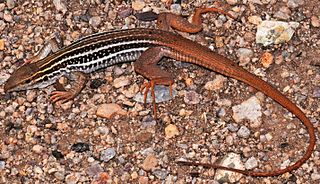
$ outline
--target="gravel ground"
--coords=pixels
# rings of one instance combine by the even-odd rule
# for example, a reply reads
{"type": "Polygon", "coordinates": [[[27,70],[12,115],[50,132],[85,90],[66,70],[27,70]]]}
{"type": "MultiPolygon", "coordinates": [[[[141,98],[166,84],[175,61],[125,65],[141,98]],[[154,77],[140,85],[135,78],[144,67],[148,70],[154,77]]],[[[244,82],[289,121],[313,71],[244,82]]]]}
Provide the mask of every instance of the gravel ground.
{"type": "Polygon", "coordinates": [[[33,56],[53,33],[59,33],[67,45],[79,38],[88,34],[110,30],[140,27],[155,27],[154,22],[140,22],[132,14],[151,10],[158,12],[170,11],[188,16],[193,14],[195,7],[219,5],[236,17],[237,22],[222,15],[212,14],[204,15],[203,32],[195,35],[182,34],[187,37],[208,46],[217,52],[237,62],[248,70],[272,84],[303,109],[319,133],[320,95],[320,22],[320,10],[317,0],[229,0],[216,2],[212,1],[185,1],[169,6],[163,1],[138,0],[134,1],[105,1],[101,0],[81,1],[58,1],[0,0],[0,135],[0,183],[209,183],[320,183],[320,151],[318,146],[310,159],[299,169],[278,177],[260,178],[251,177],[203,168],[177,165],[175,160],[184,159],[205,162],[216,162],[233,165],[238,168],[267,171],[292,164],[304,154],[308,141],[308,135],[304,127],[298,119],[269,98],[242,83],[194,65],[176,62],[166,59],[160,63],[163,68],[173,73],[176,80],[174,87],[177,93],[175,98],[158,104],[158,121],[152,118],[152,106],[148,103],[146,108],[134,98],[145,78],[136,74],[131,63],[115,66],[92,74],[86,88],[74,100],[61,105],[52,104],[48,98],[54,87],[4,94],[3,83],[24,60],[33,56]],[[292,38],[283,43],[267,45],[258,44],[255,38],[257,29],[262,20],[293,21],[299,23],[292,38]]]}

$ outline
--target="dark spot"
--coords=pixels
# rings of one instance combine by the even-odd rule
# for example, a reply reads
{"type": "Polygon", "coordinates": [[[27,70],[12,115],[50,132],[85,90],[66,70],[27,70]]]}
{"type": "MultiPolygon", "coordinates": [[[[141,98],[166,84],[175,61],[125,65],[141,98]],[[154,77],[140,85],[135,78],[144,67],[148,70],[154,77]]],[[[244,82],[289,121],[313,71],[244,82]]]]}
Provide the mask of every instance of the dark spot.
{"type": "Polygon", "coordinates": [[[281,143],[280,146],[280,148],[285,148],[289,146],[289,143],[285,142],[286,143],[281,143]]]}
{"type": "Polygon", "coordinates": [[[61,152],[57,150],[53,150],[52,153],[53,156],[57,159],[63,159],[64,157],[64,156],[61,152]]]}
{"type": "Polygon", "coordinates": [[[90,85],[91,90],[92,89],[96,89],[100,87],[101,85],[106,83],[106,80],[104,79],[96,79],[92,80],[92,81],[90,85]]]}
{"type": "Polygon", "coordinates": [[[71,150],[79,153],[87,151],[89,151],[89,146],[90,148],[89,144],[80,142],[75,144],[74,143],[71,147],[71,150]]]}

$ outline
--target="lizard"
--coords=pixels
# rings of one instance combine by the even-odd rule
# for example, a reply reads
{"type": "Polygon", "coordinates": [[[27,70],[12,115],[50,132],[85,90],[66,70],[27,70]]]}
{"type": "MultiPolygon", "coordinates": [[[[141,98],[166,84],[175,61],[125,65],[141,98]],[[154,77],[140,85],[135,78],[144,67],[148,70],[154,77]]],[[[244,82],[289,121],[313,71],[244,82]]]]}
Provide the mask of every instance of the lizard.
{"type": "Polygon", "coordinates": [[[202,25],[201,14],[211,12],[218,12],[226,15],[232,18],[233,16],[216,8],[197,8],[190,22],[178,15],[170,13],[160,13],[157,17],[157,24],[160,29],[144,28],[138,28],[105,32],[93,34],[80,39],[61,49],[57,49],[57,43],[44,48],[48,50],[40,52],[40,56],[33,61],[28,62],[13,72],[4,85],[4,92],[18,91],[39,88],[43,88],[56,82],[62,75],[74,81],[74,85],[68,90],[59,90],[52,92],[50,99],[54,102],[65,102],[72,99],[79,94],[86,84],[87,78],[87,74],[106,67],[122,63],[134,61],[134,70],[150,81],[144,85],[145,91],[144,96],[144,100],[146,100],[148,90],[151,89],[154,116],[156,117],[156,111],[155,94],[154,89],[155,85],[169,85],[171,92],[174,79],[172,74],[159,68],[157,64],[162,58],[171,58],[177,61],[187,62],[198,65],[210,70],[241,81],[263,93],[277,102],[300,119],[306,128],[309,135],[309,144],[305,153],[300,159],[293,164],[283,169],[278,169],[271,171],[256,171],[235,169],[215,164],[191,162],[187,161],[178,161],[179,164],[194,165],[200,165],[217,169],[222,169],[236,172],[251,176],[277,176],[297,169],[310,158],[314,149],[316,140],[315,130],[311,122],[302,111],[290,100],[275,88],[268,83],[241,67],[226,57],[218,54],[208,48],[171,31],[171,29],[189,33],[196,33],[202,30],[202,25]],[[54,52],[49,55],[49,50],[54,52]]]}

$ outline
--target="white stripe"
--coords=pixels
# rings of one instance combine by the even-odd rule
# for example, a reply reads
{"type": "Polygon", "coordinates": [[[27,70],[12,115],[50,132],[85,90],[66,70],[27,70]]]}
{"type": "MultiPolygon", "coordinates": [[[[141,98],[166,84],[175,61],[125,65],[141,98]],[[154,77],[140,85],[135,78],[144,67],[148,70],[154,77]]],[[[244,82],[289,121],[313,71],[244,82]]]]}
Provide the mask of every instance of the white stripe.
{"type": "Polygon", "coordinates": [[[96,60],[93,60],[89,62],[70,65],[67,67],[77,67],[86,66],[90,66],[101,61],[110,59],[116,56],[124,53],[128,53],[137,51],[141,51],[142,52],[149,48],[147,47],[141,47],[139,48],[135,48],[124,50],[111,54],[108,55],[104,57],[100,58],[96,60]]]}
{"type": "MultiPolygon", "coordinates": [[[[80,54],[74,55],[67,58],[65,58],[61,60],[60,61],[55,63],[46,69],[47,70],[49,70],[57,65],[59,65],[64,62],[68,60],[83,56],[94,53],[95,52],[100,52],[98,51],[102,50],[118,46],[131,44],[146,43],[152,43],[152,41],[148,40],[131,40],[133,41],[120,42],[104,46],[104,47],[97,48],[88,52],[84,52],[80,54]]],[[[84,64],[86,65],[85,62],[84,64]]],[[[86,46],[88,46],[87,44],[86,46]]]]}

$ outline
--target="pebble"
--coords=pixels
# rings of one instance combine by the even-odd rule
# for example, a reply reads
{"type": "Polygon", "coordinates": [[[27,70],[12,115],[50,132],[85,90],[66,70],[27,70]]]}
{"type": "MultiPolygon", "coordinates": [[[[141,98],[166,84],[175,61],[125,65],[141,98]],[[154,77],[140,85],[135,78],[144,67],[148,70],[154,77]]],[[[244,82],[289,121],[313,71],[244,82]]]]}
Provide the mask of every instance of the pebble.
{"type": "Polygon", "coordinates": [[[167,170],[161,169],[156,169],[151,172],[157,177],[157,178],[161,180],[165,180],[168,175],[169,174],[167,170]]]}
{"type": "Polygon", "coordinates": [[[77,142],[79,143],[76,143],[71,146],[71,150],[76,152],[81,153],[87,151],[91,150],[90,149],[90,145],[87,143],[77,142]]]}
{"type": "Polygon", "coordinates": [[[110,104],[102,104],[97,107],[96,115],[99,117],[110,119],[114,117],[116,115],[126,115],[127,113],[126,111],[121,108],[122,107],[117,104],[112,103],[110,104]]]}
{"type": "Polygon", "coordinates": [[[316,98],[320,98],[320,87],[316,87],[313,92],[313,95],[312,96],[316,98]]]}
{"type": "Polygon", "coordinates": [[[198,104],[200,101],[200,96],[197,92],[193,91],[188,91],[187,93],[186,91],[184,98],[184,102],[187,104],[193,104],[191,105],[195,104],[198,104]]]}
{"type": "Polygon", "coordinates": [[[91,17],[89,20],[89,24],[95,28],[97,28],[101,23],[101,18],[98,16],[93,16],[95,17],[91,17]]]}
{"type": "Polygon", "coordinates": [[[251,49],[245,48],[240,48],[237,50],[237,54],[239,58],[239,63],[240,61],[239,65],[241,66],[244,66],[250,62],[253,56],[253,51],[251,49]]]}
{"type": "Polygon", "coordinates": [[[238,0],[226,0],[227,3],[231,5],[234,5],[238,3],[238,0]]]}
{"type": "Polygon", "coordinates": [[[106,80],[104,79],[96,79],[92,80],[92,82],[90,84],[90,88],[92,89],[96,89],[100,87],[102,85],[106,83],[106,80]]]}
{"type": "Polygon", "coordinates": [[[224,85],[224,84],[227,80],[227,78],[221,75],[217,75],[213,81],[209,81],[205,84],[204,88],[207,90],[216,90],[214,91],[221,89],[224,85]]]}
{"type": "Polygon", "coordinates": [[[13,9],[15,6],[16,5],[15,0],[6,0],[6,4],[8,8],[9,9],[13,9]]]}
{"type": "Polygon", "coordinates": [[[274,15],[274,17],[279,19],[282,20],[289,20],[291,15],[291,10],[287,7],[283,6],[285,7],[281,7],[274,15]]]}
{"type": "Polygon", "coordinates": [[[320,27],[320,21],[318,17],[316,16],[312,16],[311,19],[311,25],[314,27],[318,27],[316,28],[320,27]]]}
{"type": "Polygon", "coordinates": [[[249,15],[248,20],[251,24],[258,25],[261,23],[262,19],[260,16],[254,15],[255,16],[250,16],[249,15]]]}
{"type": "Polygon", "coordinates": [[[6,165],[5,161],[0,161],[0,170],[6,169],[5,168],[5,163],[6,165]]]}
{"type": "Polygon", "coordinates": [[[295,31],[294,30],[299,26],[299,22],[289,22],[275,21],[271,21],[265,20],[267,21],[263,21],[259,24],[257,28],[256,39],[256,43],[260,43],[264,45],[265,46],[267,46],[271,44],[278,44],[282,43],[287,42],[291,39],[295,31]]]}
{"type": "Polygon", "coordinates": [[[13,17],[9,12],[5,12],[3,16],[3,19],[7,22],[12,22],[13,21],[13,17]]]}
{"type": "Polygon", "coordinates": [[[248,171],[249,170],[256,168],[258,166],[258,162],[256,158],[254,157],[250,157],[245,163],[245,167],[248,171]]]}
{"type": "Polygon", "coordinates": [[[86,172],[89,176],[93,177],[98,176],[102,171],[103,173],[103,168],[100,166],[101,165],[96,163],[92,165],[87,168],[86,172]]]}
{"type": "Polygon", "coordinates": [[[2,20],[0,20],[0,31],[3,31],[6,26],[6,23],[2,20]]]}
{"type": "Polygon", "coordinates": [[[62,171],[58,171],[54,173],[55,178],[61,181],[65,179],[65,171],[64,170],[62,171]]]}
{"type": "Polygon", "coordinates": [[[32,151],[38,154],[42,153],[44,149],[44,147],[40,145],[35,145],[32,147],[32,151]]]}
{"type": "Polygon", "coordinates": [[[78,173],[72,173],[68,175],[65,177],[65,180],[66,184],[75,184],[79,181],[80,177],[80,174],[78,173]]]}
{"type": "MultiPolygon", "coordinates": [[[[172,91],[172,98],[170,95],[170,88],[167,86],[160,85],[156,85],[155,88],[155,99],[156,103],[159,103],[168,101],[177,96],[178,92],[174,89],[172,91]]],[[[142,103],[144,103],[144,92],[142,93],[137,93],[134,97],[133,99],[137,102],[142,103]]],[[[152,98],[151,91],[150,89],[147,95],[147,99],[146,102],[148,103],[152,103],[152,98]]]]}
{"type": "Polygon", "coordinates": [[[166,138],[170,139],[171,138],[175,137],[175,136],[179,135],[179,131],[177,126],[173,124],[168,124],[170,125],[166,126],[165,131],[166,138]]]}
{"type": "Polygon", "coordinates": [[[57,150],[53,150],[52,153],[53,156],[57,159],[63,159],[64,157],[64,156],[61,152],[57,150]]]}
{"type": "Polygon", "coordinates": [[[241,126],[237,133],[238,136],[242,138],[248,138],[250,135],[250,130],[245,126],[241,126]]]}
{"type": "Polygon", "coordinates": [[[288,0],[287,2],[287,6],[290,8],[296,8],[304,4],[304,0],[288,0]]]}
{"type": "Polygon", "coordinates": [[[264,68],[269,68],[273,62],[274,61],[273,59],[273,55],[271,53],[267,52],[266,52],[261,56],[261,60],[260,58],[262,64],[264,68]]]}
{"type": "Polygon", "coordinates": [[[106,149],[101,151],[100,154],[100,160],[105,161],[103,162],[107,162],[109,161],[113,158],[115,157],[116,153],[115,149],[113,148],[108,148],[106,149]]]}
{"type": "Polygon", "coordinates": [[[68,11],[67,8],[65,4],[60,1],[62,0],[53,0],[53,3],[57,11],[62,12],[64,14],[68,11]]]}
{"type": "Polygon", "coordinates": [[[320,174],[318,173],[313,173],[311,174],[311,178],[314,182],[316,180],[320,180],[320,174]]]}
{"type": "Polygon", "coordinates": [[[235,121],[239,123],[240,122],[244,119],[247,119],[251,121],[251,122],[255,122],[260,121],[260,118],[262,115],[261,109],[260,102],[256,96],[254,96],[252,97],[238,105],[232,107],[233,113],[233,115],[232,116],[235,121]]]}
{"type": "MultiPolygon", "coordinates": [[[[240,179],[242,176],[242,174],[234,172],[217,169],[214,179],[220,183],[235,183],[240,180],[240,179]]],[[[243,170],[245,168],[242,162],[241,163],[240,154],[230,153],[224,157],[221,161],[219,165],[221,165],[227,167],[235,168],[243,170]]]]}
{"type": "Polygon", "coordinates": [[[153,169],[157,166],[158,162],[158,160],[155,155],[151,154],[147,156],[143,162],[142,167],[145,171],[149,171],[153,169]]]}
{"type": "Polygon", "coordinates": [[[4,39],[0,39],[0,51],[3,51],[5,48],[5,43],[4,39]]]}
{"type": "Polygon", "coordinates": [[[26,98],[28,102],[33,102],[34,100],[37,96],[37,94],[35,90],[28,90],[27,93],[27,97],[26,98]]]}
{"type": "Polygon", "coordinates": [[[129,78],[125,76],[121,76],[121,77],[114,79],[113,84],[114,87],[117,88],[123,87],[129,85],[130,83],[130,82],[129,78]]]}
{"type": "Polygon", "coordinates": [[[143,9],[145,6],[145,2],[141,0],[136,0],[132,2],[132,7],[135,11],[139,11],[143,9]]]}

